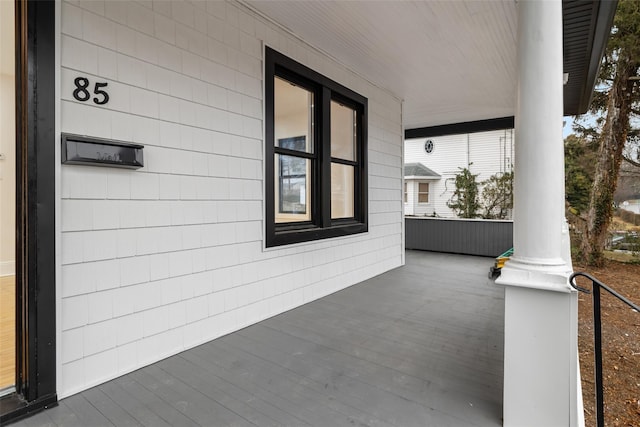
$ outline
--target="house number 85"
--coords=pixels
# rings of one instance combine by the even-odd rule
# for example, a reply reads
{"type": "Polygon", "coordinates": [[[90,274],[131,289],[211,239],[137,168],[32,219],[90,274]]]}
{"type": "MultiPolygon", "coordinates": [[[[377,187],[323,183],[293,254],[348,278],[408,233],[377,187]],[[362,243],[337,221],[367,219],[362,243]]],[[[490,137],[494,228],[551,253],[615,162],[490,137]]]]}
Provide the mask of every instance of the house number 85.
{"type": "MultiPolygon", "coordinates": [[[[76,88],[73,92],[73,97],[77,100],[82,102],[86,102],[91,98],[91,94],[87,89],[89,86],[89,80],[84,77],[77,77],[74,81],[76,88]]],[[[108,93],[101,89],[108,85],[108,83],[100,83],[96,82],[94,86],[93,94],[98,95],[92,99],[95,104],[102,105],[108,103],[109,99],[108,93]]]]}

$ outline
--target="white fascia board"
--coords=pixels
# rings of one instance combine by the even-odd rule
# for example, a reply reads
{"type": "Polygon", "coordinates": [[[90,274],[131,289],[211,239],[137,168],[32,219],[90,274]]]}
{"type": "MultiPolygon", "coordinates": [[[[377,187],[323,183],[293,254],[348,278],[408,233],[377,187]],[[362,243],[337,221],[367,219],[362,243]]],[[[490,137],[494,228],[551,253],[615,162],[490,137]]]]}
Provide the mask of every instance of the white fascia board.
{"type": "Polygon", "coordinates": [[[405,176],[404,179],[407,180],[431,180],[436,181],[434,180],[439,180],[443,177],[439,176],[405,176]]]}

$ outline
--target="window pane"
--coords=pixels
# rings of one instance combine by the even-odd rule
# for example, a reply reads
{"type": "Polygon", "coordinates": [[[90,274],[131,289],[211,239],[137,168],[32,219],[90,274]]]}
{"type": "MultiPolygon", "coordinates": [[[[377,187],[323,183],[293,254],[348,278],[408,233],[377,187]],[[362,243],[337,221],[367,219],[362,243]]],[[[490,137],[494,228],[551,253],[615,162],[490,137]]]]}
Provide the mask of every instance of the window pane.
{"type": "Polygon", "coordinates": [[[331,101],[331,157],[355,161],[356,127],[356,111],[351,108],[342,105],[334,101],[331,101]]]}
{"type": "Polygon", "coordinates": [[[418,196],[418,202],[421,203],[428,203],[429,201],[429,183],[419,183],[418,196]]]}
{"type": "Polygon", "coordinates": [[[311,193],[311,176],[310,172],[311,160],[293,156],[275,154],[275,217],[277,223],[304,221],[311,221],[311,203],[310,199],[311,193]]]}
{"type": "Polygon", "coordinates": [[[275,77],[274,82],[274,115],[275,140],[277,146],[298,151],[313,152],[313,143],[312,139],[313,131],[313,93],[306,89],[295,85],[279,77],[275,77]]]}
{"type": "Polygon", "coordinates": [[[354,167],[352,166],[333,163],[331,165],[331,215],[332,219],[341,218],[349,218],[354,217],[354,167]]]}

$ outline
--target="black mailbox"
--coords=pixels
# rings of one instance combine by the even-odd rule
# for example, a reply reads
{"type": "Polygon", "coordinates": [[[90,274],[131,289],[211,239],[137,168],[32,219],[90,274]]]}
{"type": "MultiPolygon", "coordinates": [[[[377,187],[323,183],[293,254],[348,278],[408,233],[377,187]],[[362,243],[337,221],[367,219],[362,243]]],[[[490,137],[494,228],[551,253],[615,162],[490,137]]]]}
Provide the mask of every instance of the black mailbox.
{"type": "Polygon", "coordinates": [[[62,133],[62,164],[70,164],[100,166],[136,169],[144,166],[143,161],[143,145],[111,140],[68,134],[62,133]]]}

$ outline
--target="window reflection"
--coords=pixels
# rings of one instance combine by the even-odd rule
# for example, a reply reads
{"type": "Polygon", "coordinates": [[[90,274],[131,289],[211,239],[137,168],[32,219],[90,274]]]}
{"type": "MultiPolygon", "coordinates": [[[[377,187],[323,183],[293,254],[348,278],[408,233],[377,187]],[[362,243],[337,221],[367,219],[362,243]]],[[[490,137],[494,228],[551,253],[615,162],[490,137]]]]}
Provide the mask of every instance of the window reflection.
{"type": "Polygon", "coordinates": [[[332,163],[331,168],[331,215],[332,219],[346,218],[350,218],[354,217],[354,166],[332,163]]]}
{"type": "Polygon", "coordinates": [[[344,106],[335,101],[331,101],[331,157],[353,161],[355,160],[356,130],[356,111],[351,108],[344,106]]]}

